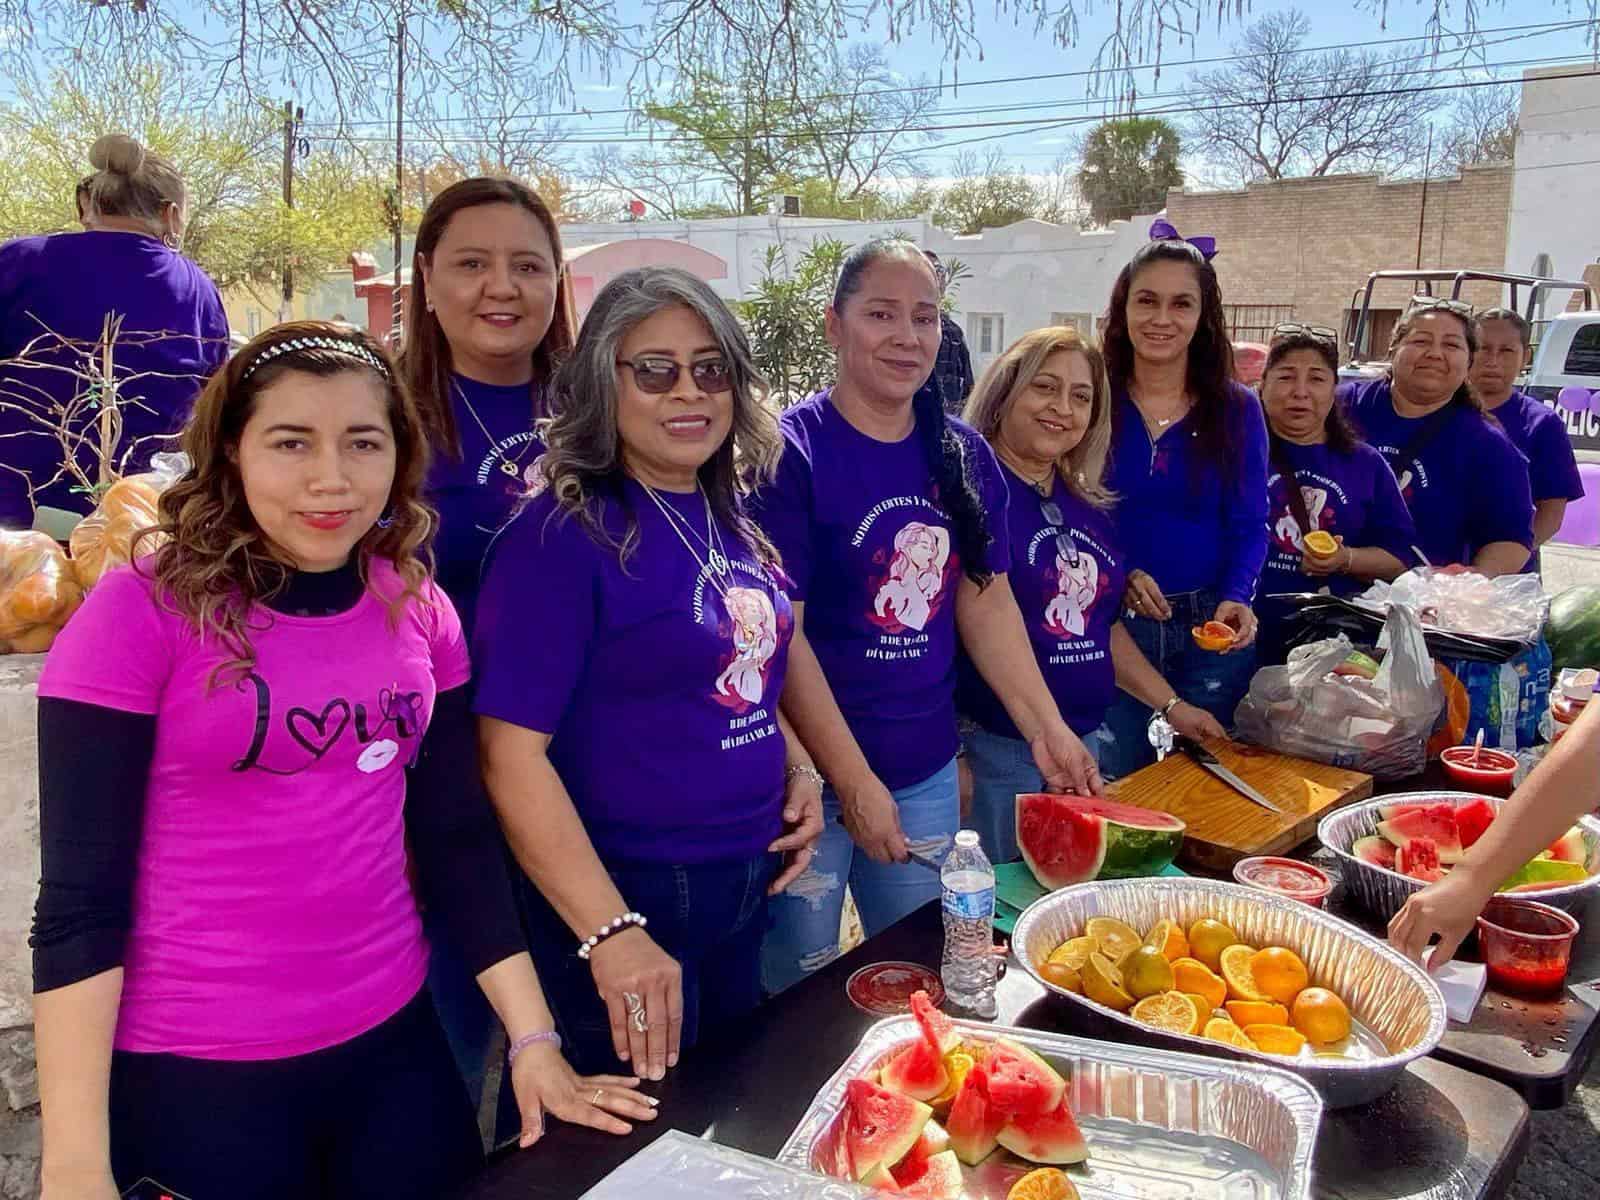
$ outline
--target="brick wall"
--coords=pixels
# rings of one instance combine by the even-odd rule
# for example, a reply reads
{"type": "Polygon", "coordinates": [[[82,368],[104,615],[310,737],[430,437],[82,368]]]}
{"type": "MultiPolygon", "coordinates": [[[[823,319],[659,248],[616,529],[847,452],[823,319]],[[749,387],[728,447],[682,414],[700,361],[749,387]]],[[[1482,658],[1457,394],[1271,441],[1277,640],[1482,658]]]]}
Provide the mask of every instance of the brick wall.
{"type": "MultiPolygon", "coordinates": [[[[1167,216],[1186,236],[1209,234],[1217,238],[1220,252],[1215,262],[1227,304],[1292,306],[1296,320],[1341,327],[1353,293],[1373,270],[1416,266],[1421,181],[1388,182],[1369,174],[1263,182],[1237,192],[1193,193],[1180,189],[1168,193],[1167,216]]],[[[1422,223],[1422,267],[1504,270],[1513,171],[1509,163],[1466,169],[1460,177],[1429,180],[1422,223]]],[[[1407,285],[1389,282],[1376,291],[1373,305],[1400,308],[1412,289],[1407,285]]],[[[1468,289],[1468,298],[1480,306],[1502,302],[1500,287],[1480,283],[1468,289]]]]}

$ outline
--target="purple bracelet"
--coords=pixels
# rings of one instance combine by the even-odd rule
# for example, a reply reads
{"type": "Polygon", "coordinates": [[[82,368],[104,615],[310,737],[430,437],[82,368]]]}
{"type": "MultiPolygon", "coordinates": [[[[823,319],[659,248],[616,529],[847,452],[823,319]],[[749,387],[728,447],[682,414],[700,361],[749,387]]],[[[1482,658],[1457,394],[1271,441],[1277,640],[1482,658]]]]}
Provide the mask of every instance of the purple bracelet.
{"type": "Polygon", "coordinates": [[[532,1045],[543,1042],[550,1042],[559,1051],[563,1041],[558,1033],[553,1030],[525,1035],[514,1042],[510,1047],[507,1054],[508,1066],[514,1063],[519,1053],[526,1048],[532,1045]]]}

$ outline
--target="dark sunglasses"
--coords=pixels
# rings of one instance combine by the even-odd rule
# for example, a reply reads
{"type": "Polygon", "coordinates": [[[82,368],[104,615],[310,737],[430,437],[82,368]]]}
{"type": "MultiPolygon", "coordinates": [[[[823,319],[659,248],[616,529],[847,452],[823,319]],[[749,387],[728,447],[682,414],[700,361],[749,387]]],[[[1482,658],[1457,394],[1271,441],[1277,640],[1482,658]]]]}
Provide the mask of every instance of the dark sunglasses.
{"type": "MultiPolygon", "coordinates": [[[[636,384],[644,393],[661,394],[671,391],[676,385],[684,367],[674,360],[660,357],[641,357],[633,360],[617,360],[616,366],[629,368],[633,371],[636,384]]],[[[729,391],[732,387],[732,372],[724,359],[703,359],[695,362],[687,368],[694,383],[701,391],[712,394],[729,391]]]]}
{"type": "Polygon", "coordinates": [[[1272,329],[1271,339],[1275,342],[1284,338],[1303,335],[1319,340],[1337,343],[1339,334],[1332,328],[1325,326],[1295,322],[1285,322],[1277,325],[1272,329]]]}
{"type": "Polygon", "coordinates": [[[1406,315],[1409,317],[1420,312],[1441,310],[1470,319],[1474,316],[1474,307],[1468,302],[1457,299],[1419,295],[1412,295],[1406,315]]]}
{"type": "MultiPolygon", "coordinates": [[[[1059,555],[1066,560],[1070,567],[1076,569],[1079,564],[1079,552],[1071,538],[1063,532],[1058,532],[1054,538],[1055,547],[1059,555]]],[[[1047,498],[1041,498],[1040,503],[1040,513],[1049,526],[1059,529],[1065,524],[1064,515],[1058,504],[1047,498]]]]}

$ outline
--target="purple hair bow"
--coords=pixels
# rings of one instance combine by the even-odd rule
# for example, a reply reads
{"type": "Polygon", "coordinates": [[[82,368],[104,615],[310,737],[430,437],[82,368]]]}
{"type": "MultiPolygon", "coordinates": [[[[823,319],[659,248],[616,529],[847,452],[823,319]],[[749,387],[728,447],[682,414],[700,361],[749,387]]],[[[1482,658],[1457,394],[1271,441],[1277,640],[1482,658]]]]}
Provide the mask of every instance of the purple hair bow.
{"type": "Polygon", "coordinates": [[[1211,236],[1201,236],[1184,239],[1173,225],[1165,219],[1155,220],[1150,229],[1150,241],[1182,241],[1192,246],[1201,253],[1204,260],[1209,263],[1217,253],[1216,239],[1211,236]]]}

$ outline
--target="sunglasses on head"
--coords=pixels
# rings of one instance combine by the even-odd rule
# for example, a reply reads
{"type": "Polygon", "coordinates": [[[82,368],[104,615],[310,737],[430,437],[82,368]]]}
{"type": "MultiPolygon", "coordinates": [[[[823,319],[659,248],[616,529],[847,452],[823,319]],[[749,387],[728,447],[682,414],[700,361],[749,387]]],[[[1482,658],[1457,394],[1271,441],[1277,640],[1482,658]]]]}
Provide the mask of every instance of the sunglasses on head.
{"type": "Polygon", "coordinates": [[[616,365],[632,370],[636,384],[641,391],[652,394],[665,394],[675,387],[683,370],[687,369],[693,382],[701,391],[711,394],[729,391],[732,387],[732,373],[727,362],[720,358],[698,360],[686,368],[675,360],[662,357],[644,356],[631,360],[617,360],[616,365]]]}
{"type": "Polygon", "coordinates": [[[1414,295],[1411,299],[1407,312],[1407,318],[1422,312],[1442,310],[1469,319],[1474,316],[1474,308],[1470,303],[1457,299],[1419,295],[1414,295]]]}
{"type": "Polygon", "coordinates": [[[1325,326],[1295,322],[1285,322],[1277,325],[1272,329],[1271,339],[1275,342],[1284,338],[1303,335],[1319,340],[1337,343],[1339,334],[1332,328],[1325,326]]]}
{"type": "MultiPolygon", "coordinates": [[[[1079,553],[1071,538],[1065,532],[1059,532],[1055,535],[1054,542],[1057,552],[1075,570],[1079,564],[1079,553]]],[[[1040,512],[1047,524],[1060,530],[1064,524],[1064,515],[1058,504],[1053,500],[1043,497],[1040,501],[1040,512]]]]}

